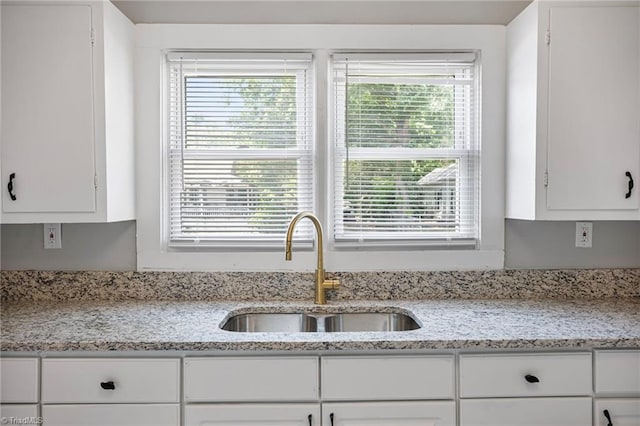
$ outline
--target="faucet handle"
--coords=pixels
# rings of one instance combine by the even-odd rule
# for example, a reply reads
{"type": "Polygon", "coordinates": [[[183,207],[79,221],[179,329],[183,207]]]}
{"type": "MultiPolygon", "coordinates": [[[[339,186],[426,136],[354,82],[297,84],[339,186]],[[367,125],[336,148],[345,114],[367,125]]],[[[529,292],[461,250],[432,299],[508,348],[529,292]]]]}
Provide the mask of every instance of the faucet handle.
{"type": "Polygon", "coordinates": [[[323,287],[326,289],[338,289],[340,286],[340,280],[338,279],[328,279],[330,280],[325,279],[323,282],[323,287]]]}

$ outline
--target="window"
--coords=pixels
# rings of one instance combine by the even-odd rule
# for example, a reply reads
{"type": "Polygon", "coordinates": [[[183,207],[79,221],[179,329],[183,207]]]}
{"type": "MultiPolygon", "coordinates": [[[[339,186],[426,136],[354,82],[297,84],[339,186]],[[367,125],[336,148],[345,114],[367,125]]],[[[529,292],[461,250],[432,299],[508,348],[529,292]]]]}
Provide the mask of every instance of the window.
{"type": "Polygon", "coordinates": [[[445,54],[373,54],[359,53],[334,55],[333,60],[333,176],[334,180],[333,231],[336,242],[359,244],[394,244],[449,245],[456,244],[475,245],[478,239],[479,191],[479,160],[475,53],[445,54]]]}
{"type": "MultiPolygon", "coordinates": [[[[175,52],[168,55],[169,97],[168,114],[169,176],[169,246],[281,245],[290,218],[299,211],[313,209],[313,168],[311,54],[227,54],[175,52]]],[[[310,228],[301,227],[303,232],[297,236],[311,240],[310,228]]]]}

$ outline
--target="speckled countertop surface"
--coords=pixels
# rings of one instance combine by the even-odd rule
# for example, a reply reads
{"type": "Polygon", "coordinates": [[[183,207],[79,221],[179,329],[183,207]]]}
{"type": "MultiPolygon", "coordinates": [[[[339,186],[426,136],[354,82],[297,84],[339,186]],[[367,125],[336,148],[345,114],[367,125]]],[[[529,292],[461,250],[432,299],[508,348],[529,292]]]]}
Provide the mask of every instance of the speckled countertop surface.
{"type": "Polygon", "coordinates": [[[88,351],[135,350],[224,351],[249,350],[275,351],[290,350],[312,351],[335,350],[421,349],[546,348],[640,348],[640,298],[607,299],[466,300],[372,301],[332,301],[323,308],[306,302],[145,301],[141,300],[117,301],[80,301],[66,303],[58,301],[17,301],[3,304],[1,316],[1,351],[88,351]],[[404,332],[322,333],[235,333],[222,330],[218,327],[233,313],[262,311],[292,312],[387,311],[410,313],[423,327],[418,330],[404,332]]]}

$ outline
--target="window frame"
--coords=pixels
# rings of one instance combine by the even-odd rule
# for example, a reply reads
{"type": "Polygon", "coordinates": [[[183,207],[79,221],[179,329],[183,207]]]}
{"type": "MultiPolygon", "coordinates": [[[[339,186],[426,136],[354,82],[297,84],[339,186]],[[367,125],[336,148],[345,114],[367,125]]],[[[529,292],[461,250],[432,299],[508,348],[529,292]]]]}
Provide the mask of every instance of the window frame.
{"type": "MultiPolygon", "coordinates": [[[[136,67],[137,205],[137,270],[193,271],[311,271],[315,268],[316,251],[294,246],[293,262],[284,262],[284,247],[266,250],[248,248],[185,250],[166,247],[166,232],[162,227],[163,184],[162,177],[166,177],[163,132],[165,119],[163,55],[170,50],[220,50],[311,51],[315,57],[316,86],[314,96],[319,107],[315,113],[316,125],[314,132],[316,141],[327,141],[328,56],[333,52],[351,50],[374,51],[462,51],[477,50],[482,53],[482,90],[492,96],[479,95],[482,100],[481,109],[482,179],[480,228],[481,238],[477,248],[445,250],[408,246],[389,248],[354,247],[347,250],[337,249],[328,237],[328,210],[322,195],[316,197],[316,213],[325,225],[325,268],[330,271],[367,271],[481,269],[499,269],[504,267],[504,201],[506,30],[503,26],[447,25],[216,25],[186,26],[163,24],[148,24],[137,27],[136,67]]],[[[327,194],[330,189],[329,177],[316,172],[316,194],[327,194]]],[[[330,153],[319,150],[313,154],[319,169],[326,169],[330,153]]]]}
{"type": "MultiPolygon", "coordinates": [[[[377,51],[345,52],[340,51],[332,53],[330,61],[331,73],[329,104],[331,108],[329,113],[330,133],[328,141],[331,163],[327,171],[331,184],[330,194],[337,194],[329,200],[330,213],[328,222],[333,238],[331,244],[336,250],[388,248],[402,249],[412,247],[454,249],[463,247],[475,249],[479,242],[478,237],[458,241],[448,238],[422,238],[417,236],[393,238],[389,237],[371,238],[358,241],[355,237],[336,238],[336,228],[340,213],[336,207],[338,195],[344,193],[339,183],[341,176],[336,162],[343,158],[351,159],[356,152],[356,159],[366,160],[387,159],[391,150],[379,147],[359,148],[337,147],[337,123],[333,117],[338,116],[338,100],[334,88],[334,61],[344,62],[346,57],[355,62],[361,60],[390,62],[394,60],[416,61],[423,58],[425,62],[450,60],[457,57],[473,64],[474,73],[472,95],[468,106],[478,111],[480,87],[480,73],[481,53],[477,51],[455,52],[405,52],[393,51],[381,52],[377,51]],[[350,151],[350,155],[342,155],[343,151],[350,151]]],[[[467,211],[471,218],[469,223],[475,230],[480,215],[479,194],[473,187],[479,179],[480,157],[481,153],[479,132],[480,120],[479,113],[463,115],[474,120],[469,125],[471,133],[468,148],[461,147],[458,130],[454,131],[454,146],[450,148],[399,148],[390,153],[392,159],[421,160],[441,159],[446,160],[459,160],[458,167],[470,182],[469,189],[475,194],[470,202],[465,199],[460,202],[467,204],[455,211],[467,211]]],[[[459,130],[460,122],[455,121],[455,128],[459,130]]]]}
{"type": "MultiPolygon", "coordinates": [[[[274,161],[296,161],[299,180],[309,184],[297,190],[298,200],[297,210],[313,210],[315,189],[313,155],[315,148],[312,116],[314,109],[312,92],[314,84],[313,67],[313,55],[309,52],[222,52],[173,50],[165,53],[166,60],[167,114],[166,142],[169,182],[177,181],[184,182],[185,170],[184,160],[194,160],[213,161],[223,159],[227,161],[255,160],[274,161]],[[296,124],[297,136],[295,148],[285,147],[231,149],[227,146],[215,145],[211,147],[191,150],[188,146],[188,129],[185,124],[188,100],[185,79],[200,76],[221,76],[237,78],[268,75],[271,70],[277,70],[280,76],[290,75],[295,76],[296,124]],[[172,79],[172,73],[180,74],[176,79],[172,79]],[[180,87],[172,90],[172,82],[180,87]],[[281,62],[285,65],[283,71],[279,67],[281,62]],[[291,63],[287,72],[287,60],[291,63]],[[176,109],[181,109],[179,113],[172,113],[176,109]],[[169,124],[178,121],[179,125],[169,124]],[[301,118],[300,112],[305,113],[301,118]]],[[[174,185],[170,184],[166,187],[168,203],[162,207],[166,210],[165,221],[162,226],[167,230],[168,239],[166,243],[168,249],[197,250],[204,248],[230,249],[247,248],[280,248],[280,240],[270,235],[259,235],[253,240],[247,236],[205,236],[188,238],[184,233],[180,233],[181,238],[174,237],[173,229],[181,220],[178,213],[186,204],[178,199],[183,195],[174,193],[174,185]]],[[[296,234],[298,241],[311,246],[311,227],[306,224],[296,234]]]]}

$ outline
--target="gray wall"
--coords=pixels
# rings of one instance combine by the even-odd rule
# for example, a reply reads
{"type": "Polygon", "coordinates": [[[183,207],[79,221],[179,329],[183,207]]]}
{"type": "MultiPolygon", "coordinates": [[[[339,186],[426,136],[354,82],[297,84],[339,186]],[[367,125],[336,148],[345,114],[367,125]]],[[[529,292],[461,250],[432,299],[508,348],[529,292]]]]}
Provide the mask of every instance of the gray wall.
{"type": "Polygon", "coordinates": [[[136,269],[136,221],[127,221],[103,224],[62,224],[61,230],[62,238],[62,249],[43,249],[43,224],[13,225],[1,225],[1,269],[36,270],[90,270],[131,271],[136,269]]]}
{"type": "MultiPolygon", "coordinates": [[[[507,220],[505,230],[505,263],[507,268],[524,269],[640,267],[640,222],[593,222],[593,247],[589,249],[575,248],[575,222],[538,222],[514,220],[507,220]]],[[[43,225],[2,225],[0,229],[1,251],[1,269],[38,270],[93,270],[130,271],[136,269],[136,227],[134,221],[105,224],[62,224],[62,249],[44,250],[43,245],[43,225]]]]}
{"type": "Polygon", "coordinates": [[[640,267],[640,221],[632,222],[593,222],[593,248],[575,248],[575,222],[528,221],[518,220],[507,220],[505,230],[505,264],[507,268],[521,269],[538,268],[552,269],[561,268],[602,268],[625,267],[640,267]]]}

